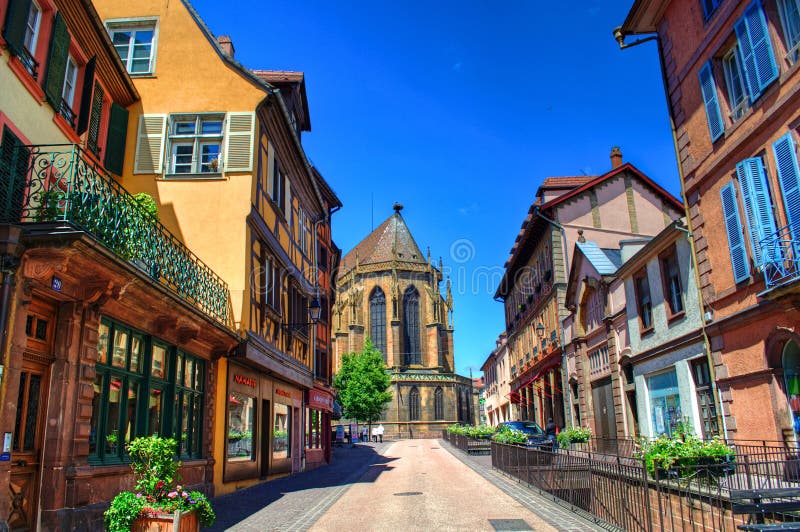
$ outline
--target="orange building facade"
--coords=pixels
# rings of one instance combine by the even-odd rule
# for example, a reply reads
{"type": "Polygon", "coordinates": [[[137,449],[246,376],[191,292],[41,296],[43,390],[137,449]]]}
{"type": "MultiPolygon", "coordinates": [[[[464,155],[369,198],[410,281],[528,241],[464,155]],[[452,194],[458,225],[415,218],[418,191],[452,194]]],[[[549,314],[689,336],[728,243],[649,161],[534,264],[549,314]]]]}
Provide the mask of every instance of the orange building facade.
{"type": "Polygon", "coordinates": [[[800,427],[800,341],[797,325],[800,315],[796,305],[800,275],[796,247],[799,216],[797,145],[800,112],[798,60],[800,41],[800,6],[796,0],[762,0],[750,1],[636,1],[616,36],[623,47],[636,44],[640,36],[656,38],[663,71],[698,272],[702,300],[705,331],[709,338],[714,362],[713,370],[727,437],[795,441],[800,427]]]}

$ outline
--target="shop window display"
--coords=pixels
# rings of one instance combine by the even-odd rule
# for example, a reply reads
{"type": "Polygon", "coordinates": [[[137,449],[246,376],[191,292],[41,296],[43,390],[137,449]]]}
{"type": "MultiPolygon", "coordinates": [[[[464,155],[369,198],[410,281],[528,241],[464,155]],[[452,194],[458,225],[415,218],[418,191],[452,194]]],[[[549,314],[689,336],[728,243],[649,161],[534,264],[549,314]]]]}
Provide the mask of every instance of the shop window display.
{"type": "Polygon", "coordinates": [[[662,435],[672,436],[678,425],[683,420],[676,372],[673,370],[647,377],[648,384],[653,433],[657,436],[662,435]]]}
{"type": "Polygon", "coordinates": [[[255,398],[238,392],[230,392],[228,406],[228,441],[227,460],[233,462],[250,461],[255,460],[255,451],[254,440],[256,413],[255,398]]]}

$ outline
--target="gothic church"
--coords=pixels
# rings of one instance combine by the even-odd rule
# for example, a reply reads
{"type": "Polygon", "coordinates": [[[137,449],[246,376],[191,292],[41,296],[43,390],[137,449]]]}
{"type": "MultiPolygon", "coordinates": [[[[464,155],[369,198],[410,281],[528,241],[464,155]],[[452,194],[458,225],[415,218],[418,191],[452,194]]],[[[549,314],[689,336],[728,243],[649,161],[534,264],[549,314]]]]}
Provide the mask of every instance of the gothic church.
{"type": "Polygon", "coordinates": [[[449,279],[445,297],[441,296],[442,264],[440,259],[438,268],[431,263],[430,252],[424,258],[400,213],[403,205],[395,204],[395,212],[375,229],[342,259],[337,275],[333,330],[334,371],[339,370],[342,354],[361,350],[368,336],[382,353],[391,376],[392,399],[382,417],[386,437],[394,438],[438,437],[446,426],[455,423],[473,423],[471,380],[455,373],[454,366],[452,315],[453,305],[449,279]]]}

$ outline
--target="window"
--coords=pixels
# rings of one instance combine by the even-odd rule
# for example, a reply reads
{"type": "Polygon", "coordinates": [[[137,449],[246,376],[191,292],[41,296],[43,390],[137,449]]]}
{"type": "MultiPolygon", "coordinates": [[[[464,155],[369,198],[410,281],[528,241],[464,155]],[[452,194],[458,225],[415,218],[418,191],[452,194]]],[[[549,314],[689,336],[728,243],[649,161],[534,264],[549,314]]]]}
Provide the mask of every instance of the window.
{"type": "Polygon", "coordinates": [[[653,327],[652,314],[652,304],[648,279],[646,270],[642,270],[633,277],[636,297],[637,308],[640,326],[640,334],[644,334],[650,331],[653,327]]]}
{"type": "Polygon", "coordinates": [[[310,223],[307,215],[301,207],[298,211],[298,239],[301,251],[307,256],[310,256],[311,244],[311,234],[310,223]]]}
{"type": "Polygon", "coordinates": [[[441,387],[437,387],[434,394],[434,414],[436,420],[445,420],[444,411],[444,395],[443,391],[441,387]]]}
{"type": "Polygon", "coordinates": [[[274,407],[273,445],[272,449],[273,453],[273,459],[283,459],[291,457],[291,435],[292,431],[291,422],[291,411],[287,405],[276,403],[274,407]]]}
{"type": "Polygon", "coordinates": [[[385,364],[387,362],[386,345],[386,300],[385,295],[380,287],[376,287],[373,291],[369,299],[370,307],[370,336],[374,345],[383,355],[385,364]]]}
{"type": "Polygon", "coordinates": [[[322,414],[319,410],[306,409],[306,429],[305,434],[306,448],[311,449],[317,449],[322,447],[321,428],[321,422],[322,414]]]}
{"type": "Polygon", "coordinates": [[[128,72],[133,75],[152,74],[154,70],[156,25],[154,19],[135,23],[129,21],[108,23],[108,29],[112,42],[128,72]]]}
{"type": "Polygon", "coordinates": [[[420,343],[419,314],[419,292],[411,285],[406,291],[403,298],[403,343],[405,350],[405,365],[417,364],[421,364],[420,343]]]}
{"type": "Polygon", "coordinates": [[[695,385],[703,431],[702,436],[708,438],[719,435],[716,407],[712,390],[708,359],[704,357],[690,361],[692,374],[695,385]]]}
{"type": "Polygon", "coordinates": [[[220,159],[223,136],[223,125],[224,115],[172,115],[169,136],[171,151],[169,174],[218,174],[221,170],[220,159]]]}
{"type": "Polygon", "coordinates": [[[781,20],[784,32],[785,41],[787,52],[786,59],[790,65],[795,64],[800,56],[800,0],[778,0],[778,6],[781,20]]]}
{"type": "Polygon", "coordinates": [[[738,182],[742,195],[742,199],[747,222],[755,265],[760,268],[766,263],[774,263],[776,252],[774,246],[765,245],[765,239],[773,237],[777,231],[766,171],[761,156],[744,160],[736,164],[736,173],[738,182]]]}
{"type": "Polygon", "coordinates": [[[59,114],[73,127],[75,127],[75,114],[72,109],[74,102],[76,82],[77,82],[78,67],[72,56],[67,56],[66,67],[61,96],[61,102],[58,108],[59,114]]]}
{"type": "Polygon", "coordinates": [[[125,445],[136,437],[151,434],[180,438],[180,452],[184,457],[202,457],[201,441],[205,371],[203,361],[184,353],[178,352],[175,348],[118,323],[102,318],[99,331],[98,351],[89,444],[90,461],[94,463],[116,463],[126,460],[125,445]],[[169,395],[174,387],[176,391],[174,396],[169,395]]]}
{"type": "Polygon", "coordinates": [[[37,80],[37,70],[38,64],[35,57],[40,39],[40,29],[43,16],[42,8],[34,1],[13,1],[8,3],[5,24],[3,31],[3,36],[8,44],[10,50],[18,59],[32,77],[37,80]]]}
{"type": "Polygon", "coordinates": [[[749,93],[751,103],[756,101],[770,83],[777,79],[779,73],[775,60],[766,20],[760,0],[754,0],[747,8],[742,16],[734,25],[737,38],[740,57],[744,72],[744,81],[749,93]]]}
{"type": "Polygon", "coordinates": [[[36,2],[31,1],[26,22],[24,37],[24,47],[31,56],[35,56],[36,52],[36,48],[39,36],[39,32],[42,15],[42,11],[36,2]]]}
{"type": "Polygon", "coordinates": [[[653,436],[667,435],[671,437],[678,424],[683,421],[676,371],[674,369],[667,372],[648,377],[647,381],[650,403],[653,436]]]}
{"type": "MultiPolygon", "coordinates": [[[[788,223],[791,228],[793,240],[800,240],[800,204],[800,167],[798,163],[796,145],[793,134],[789,132],[776,141],[772,146],[777,170],[778,178],[788,223]]],[[[791,250],[796,258],[797,250],[791,250]]]]}
{"type": "Polygon", "coordinates": [[[738,45],[735,45],[728,53],[723,56],[722,62],[725,79],[730,112],[729,116],[732,123],[736,121],[743,116],[748,106],[748,102],[743,81],[739,60],[738,45]]]}
{"type": "Polygon", "coordinates": [[[420,397],[418,389],[414,386],[409,393],[409,421],[416,421],[420,420],[420,397]]]}
{"type": "Polygon", "coordinates": [[[272,188],[270,196],[277,207],[285,214],[286,210],[284,203],[285,199],[285,177],[282,171],[280,163],[276,154],[273,160],[273,173],[272,188]]]}
{"type": "Polygon", "coordinates": [[[256,460],[256,418],[256,397],[239,392],[231,391],[228,397],[228,413],[227,462],[247,462],[256,460]]]}
{"type": "Polygon", "coordinates": [[[679,265],[675,246],[660,255],[660,258],[663,289],[668,318],[681,314],[684,310],[682,295],[682,289],[679,265]]]}
{"type": "Polygon", "coordinates": [[[722,0],[701,0],[702,5],[705,19],[708,20],[715,11],[718,6],[722,0]]]}

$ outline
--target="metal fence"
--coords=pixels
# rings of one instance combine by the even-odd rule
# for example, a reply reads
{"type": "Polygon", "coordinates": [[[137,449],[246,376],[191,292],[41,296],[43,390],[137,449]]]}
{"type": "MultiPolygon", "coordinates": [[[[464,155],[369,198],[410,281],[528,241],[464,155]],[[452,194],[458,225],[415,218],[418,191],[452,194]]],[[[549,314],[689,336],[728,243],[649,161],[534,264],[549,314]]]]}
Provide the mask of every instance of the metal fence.
{"type": "Polygon", "coordinates": [[[733,531],[739,525],[755,519],[779,523],[796,522],[800,530],[800,502],[796,493],[800,487],[800,461],[787,456],[769,455],[762,446],[754,445],[754,452],[760,449],[761,454],[740,454],[734,461],[719,463],[703,463],[700,459],[695,464],[649,473],[641,460],[623,456],[595,453],[584,450],[561,449],[554,452],[503,444],[491,443],[491,454],[493,467],[539,491],[550,495],[573,508],[590,513],[599,522],[632,531],[716,530],[733,531]],[[733,513],[732,490],[761,490],[788,489],[785,497],[778,500],[785,502],[786,512],[754,515],[733,513]]]}
{"type": "Polygon", "coordinates": [[[445,429],[443,432],[443,438],[459,449],[469,454],[482,455],[489,455],[491,451],[491,441],[488,439],[478,439],[470,438],[466,436],[449,432],[445,429]]]}

